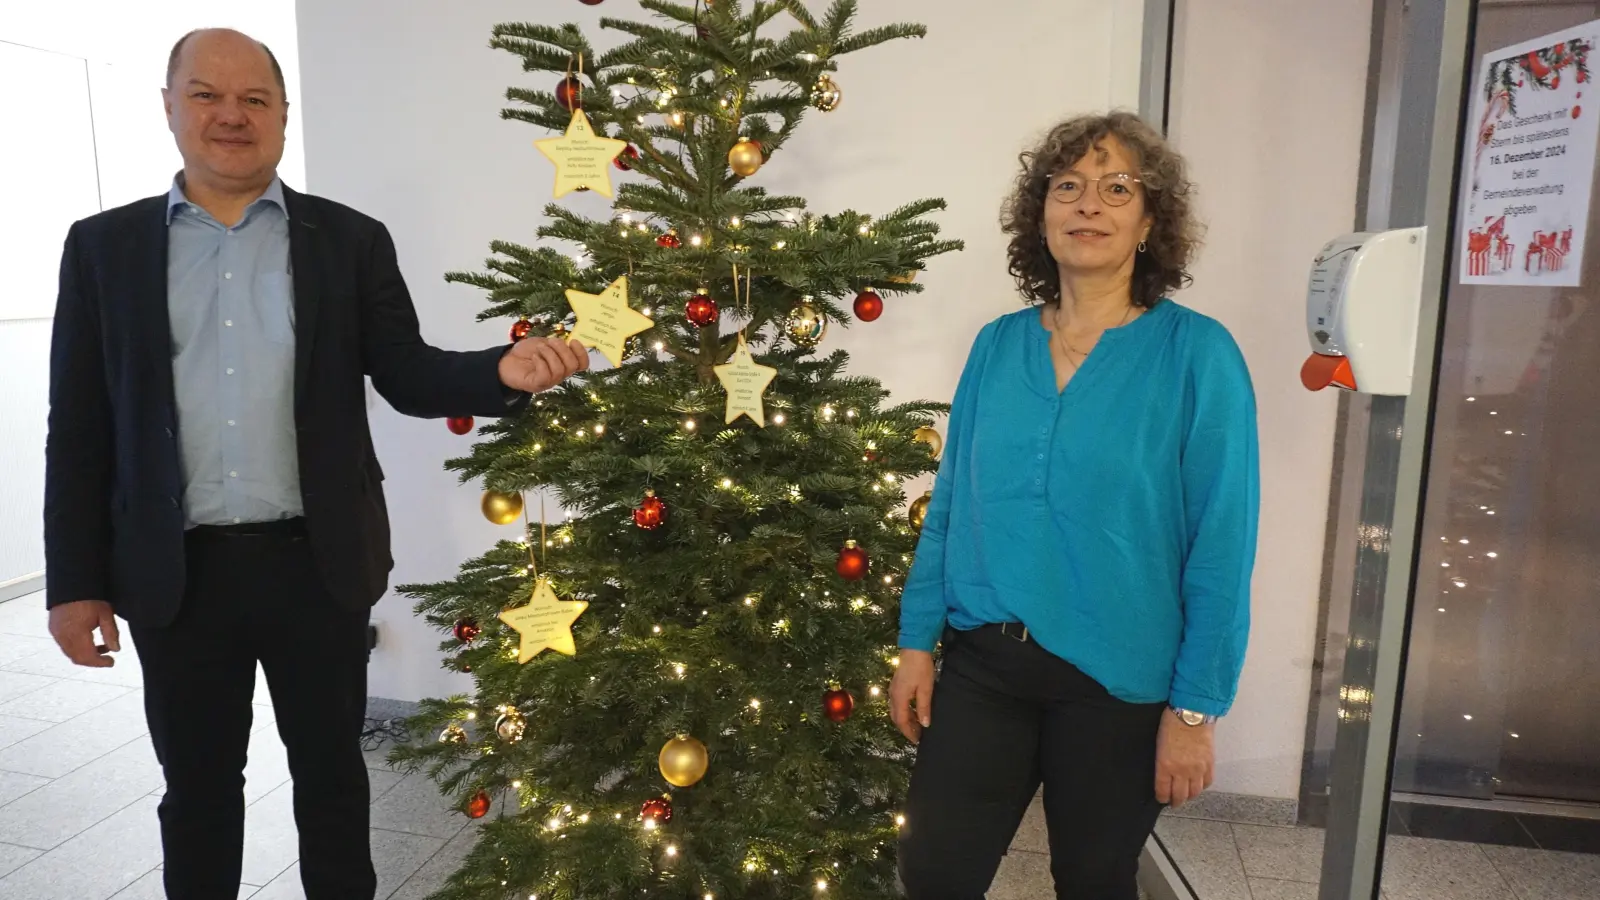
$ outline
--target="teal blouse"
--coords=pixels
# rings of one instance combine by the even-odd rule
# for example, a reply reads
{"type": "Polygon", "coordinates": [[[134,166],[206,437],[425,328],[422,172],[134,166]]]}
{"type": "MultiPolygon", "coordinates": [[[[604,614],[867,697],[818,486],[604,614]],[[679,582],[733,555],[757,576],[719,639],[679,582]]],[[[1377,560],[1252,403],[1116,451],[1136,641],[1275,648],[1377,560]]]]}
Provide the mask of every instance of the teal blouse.
{"type": "Polygon", "coordinates": [[[1258,442],[1254,391],[1243,356],[1224,325],[1167,299],[1129,324],[1107,331],[1063,392],[1057,391],[1047,332],[1035,307],[1007,315],[986,325],[972,347],[954,399],[943,458],[914,562],[902,595],[900,644],[907,649],[933,651],[947,624],[959,630],[1018,621],[1043,648],[1075,665],[1121,699],[1136,703],[1161,703],[1220,716],[1233,704],[1246,649],[1259,507],[1258,442]]]}

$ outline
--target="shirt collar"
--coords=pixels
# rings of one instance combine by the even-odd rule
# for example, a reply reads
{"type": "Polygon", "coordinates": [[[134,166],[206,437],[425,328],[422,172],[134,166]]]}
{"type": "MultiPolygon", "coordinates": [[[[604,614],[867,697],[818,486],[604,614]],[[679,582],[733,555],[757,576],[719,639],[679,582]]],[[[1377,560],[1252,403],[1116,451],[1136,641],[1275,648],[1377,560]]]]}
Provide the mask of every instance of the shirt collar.
{"type": "MultiPolygon", "coordinates": [[[[185,191],[184,175],[181,170],[175,176],[168,193],[166,213],[166,223],[170,226],[175,210],[185,206],[189,203],[185,191]]],[[[279,206],[287,219],[288,213],[281,178],[275,176],[262,195],[252,203],[251,208],[262,202],[269,202],[279,206]]]]}

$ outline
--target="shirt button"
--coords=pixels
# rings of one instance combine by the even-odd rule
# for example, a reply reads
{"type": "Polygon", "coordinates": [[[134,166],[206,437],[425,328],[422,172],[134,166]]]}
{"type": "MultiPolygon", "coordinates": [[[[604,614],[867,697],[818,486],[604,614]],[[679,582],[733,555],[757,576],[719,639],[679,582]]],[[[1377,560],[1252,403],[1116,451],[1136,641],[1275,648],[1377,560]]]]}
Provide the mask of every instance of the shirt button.
{"type": "Polygon", "coordinates": [[[1044,460],[1046,456],[1042,453],[1041,453],[1037,455],[1037,459],[1040,460],[1044,460]]]}
{"type": "Polygon", "coordinates": [[[227,421],[227,425],[231,427],[236,425],[235,420],[231,420],[231,419],[227,421]]]}
{"type": "Polygon", "coordinates": [[[237,471],[230,471],[229,476],[235,478],[239,477],[237,471]]]}
{"type": "Polygon", "coordinates": [[[224,277],[231,280],[232,276],[232,272],[227,272],[224,277]]]}
{"type": "Polygon", "coordinates": [[[239,517],[234,517],[232,520],[234,524],[240,524],[241,522],[241,518],[239,517]]]}
{"type": "Polygon", "coordinates": [[[233,323],[231,319],[229,320],[225,320],[225,323],[224,323],[226,327],[232,327],[233,323]]]}
{"type": "Polygon", "coordinates": [[[234,374],[234,369],[230,367],[225,370],[226,374],[230,375],[234,374]]]}

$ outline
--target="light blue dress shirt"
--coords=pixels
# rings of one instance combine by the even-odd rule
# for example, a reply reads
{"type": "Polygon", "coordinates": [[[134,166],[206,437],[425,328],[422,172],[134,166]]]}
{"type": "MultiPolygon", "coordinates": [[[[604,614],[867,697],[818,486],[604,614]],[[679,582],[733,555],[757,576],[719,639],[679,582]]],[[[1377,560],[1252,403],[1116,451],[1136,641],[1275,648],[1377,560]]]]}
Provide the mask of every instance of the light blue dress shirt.
{"type": "Polygon", "coordinates": [[[270,521],[302,515],[293,402],[295,341],[288,219],[281,180],[276,179],[231,229],[186,199],[180,174],[168,195],[168,298],[186,527],[270,521]]]}
{"type": "Polygon", "coordinates": [[[1047,333],[1035,308],[1013,313],[987,325],[974,344],[953,401],[945,452],[902,601],[900,646],[933,651],[947,623],[958,630],[1020,621],[1044,649],[1069,661],[1125,702],[1162,703],[1211,715],[1225,715],[1234,699],[1246,649],[1259,503],[1258,444],[1255,401],[1248,370],[1234,340],[1220,323],[1166,299],[1127,325],[1107,331],[1063,392],[1057,390],[1047,333]]]}

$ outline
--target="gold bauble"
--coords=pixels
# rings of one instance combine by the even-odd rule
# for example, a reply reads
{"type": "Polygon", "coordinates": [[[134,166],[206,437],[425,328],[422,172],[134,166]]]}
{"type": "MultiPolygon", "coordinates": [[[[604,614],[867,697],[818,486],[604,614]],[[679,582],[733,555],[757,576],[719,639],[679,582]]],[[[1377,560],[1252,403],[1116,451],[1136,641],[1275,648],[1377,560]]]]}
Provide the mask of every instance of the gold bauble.
{"type": "Polygon", "coordinates": [[[908,521],[914,531],[920,534],[924,525],[929,505],[931,501],[931,492],[927,492],[911,503],[908,512],[908,521]]]}
{"type": "Polygon", "coordinates": [[[665,744],[659,755],[659,768],[664,778],[674,786],[685,788],[696,784],[704,777],[709,765],[708,750],[702,742],[694,738],[680,735],[665,744]]]}
{"type": "Polygon", "coordinates": [[[465,744],[468,740],[468,736],[465,730],[459,724],[453,723],[444,728],[439,737],[439,741],[443,743],[456,744],[465,744]]]}
{"type": "Polygon", "coordinates": [[[526,720],[519,711],[513,708],[505,711],[498,719],[495,726],[497,735],[503,740],[512,743],[522,740],[526,727],[526,720]]]}
{"type": "Polygon", "coordinates": [[[816,347],[826,335],[828,321],[821,312],[807,304],[802,304],[795,307],[788,316],[785,327],[787,335],[797,346],[808,349],[816,347]]]}
{"type": "Polygon", "coordinates": [[[936,460],[941,456],[943,447],[943,439],[939,432],[930,426],[921,426],[913,434],[913,441],[927,445],[931,456],[936,460]]]}
{"type": "Polygon", "coordinates": [[[523,511],[523,496],[518,492],[504,492],[489,490],[484,492],[481,503],[482,514],[491,522],[498,525],[508,525],[516,521],[523,511]]]}
{"type": "Polygon", "coordinates": [[[842,100],[842,91],[838,86],[827,74],[820,76],[810,93],[809,102],[815,108],[823,112],[830,112],[838,108],[842,100]]]}
{"type": "Polygon", "coordinates": [[[741,139],[730,150],[727,157],[729,165],[733,172],[743,177],[753,176],[761,167],[764,161],[762,149],[759,143],[746,139],[741,139]]]}
{"type": "Polygon", "coordinates": [[[889,283],[902,284],[909,284],[914,282],[917,275],[917,271],[913,269],[898,275],[892,276],[888,278],[889,283]]]}

